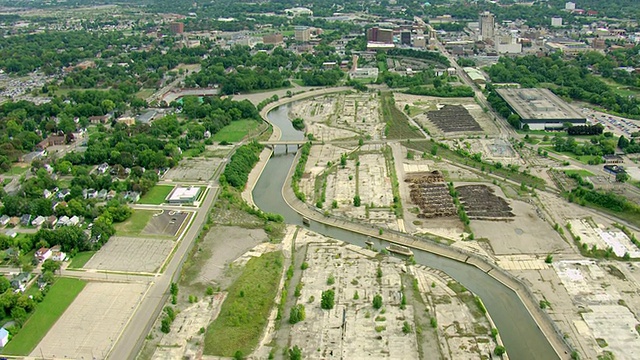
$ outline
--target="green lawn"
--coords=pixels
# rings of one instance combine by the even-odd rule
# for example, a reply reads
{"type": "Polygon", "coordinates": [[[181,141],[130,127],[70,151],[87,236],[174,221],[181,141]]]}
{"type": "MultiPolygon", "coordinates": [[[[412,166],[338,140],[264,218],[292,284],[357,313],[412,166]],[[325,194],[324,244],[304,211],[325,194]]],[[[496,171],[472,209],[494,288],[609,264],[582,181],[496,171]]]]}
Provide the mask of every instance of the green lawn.
{"type": "Polygon", "coordinates": [[[581,177],[585,177],[594,176],[594,174],[586,170],[581,169],[579,170],[564,170],[564,173],[567,175],[577,174],[581,176],[581,177]]]}
{"type": "Polygon", "coordinates": [[[205,337],[204,354],[210,355],[230,357],[238,350],[245,354],[250,354],[255,348],[268,321],[269,314],[274,304],[274,299],[277,292],[282,272],[283,257],[281,252],[272,252],[263,255],[259,258],[252,258],[247,264],[240,277],[228,290],[228,295],[223,304],[219,315],[207,329],[205,337]]]}
{"type": "MultiPolygon", "coordinates": [[[[583,155],[579,156],[574,154],[570,152],[563,152],[555,151],[553,147],[554,146],[543,146],[545,147],[540,147],[542,148],[550,153],[554,153],[560,155],[564,155],[580,162],[586,165],[589,165],[589,161],[592,160],[596,160],[600,161],[601,160],[601,156],[593,155],[583,155]]],[[[562,162],[562,159],[558,159],[561,160],[562,162]]]]}
{"type": "Polygon", "coordinates": [[[392,94],[388,92],[383,92],[380,97],[383,119],[386,124],[385,134],[388,139],[423,138],[421,132],[413,126],[410,123],[406,115],[397,108],[392,94]]]}
{"type": "Polygon", "coordinates": [[[141,204],[148,204],[157,205],[165,203],[165,199],[173,189],[175,187],[171,185],[156,185],[149,190],[146,194],[141,197],[138,203],[141,204]]]}
{"type": "Polygon", "coordinates": [[[145,227],[156,211],[150,210],[133,210],[133,213],[131,217],[125,221],[121,223],[115,224],[116,234],[122,236],[138,236],[142,231],[145,227]]]}
{"type": "Polygon", "coordinates": [[[29,168],[29,166],[24,166],[13,165],[10,170],[5,173],[5,175],[18,176],[19,176],[25,173],[29,168]]]}
{"type": "Polygon", "coordinates": [[[38,304],[36,309],[22,328],[2,350],[2,354],[22,356],[26,356],[30,354],[46,334],[53,325],[82,290],[86,284],[86,281],[68,278],[59,278],[52,286],[42,302],[38,304]]]}
{"type": "Polygon", "coordinates": [[[71,264],[67,267],[74,269],[78,269],[83,267],[91,258],[95,253],[95,251],[83,251],[85,252],[80,252],[75,255],[72,259],[71,264]]]}
{"type": "Polygon", "coordinates": [[[246,136],[250,133],[253,133],[259,127],[260,123],[254,120],[239,120],[232,122],[213,135],[213,140],[217,142],[226,141],[232,143],[239,142],[246,136]]]}
{"type": "Polygon", "coordinates": [[[136,97],[142,99],[146,99],[153,94],[155,90],[153,89],[143,89],[141,90],[135,94],[136,97]]]}

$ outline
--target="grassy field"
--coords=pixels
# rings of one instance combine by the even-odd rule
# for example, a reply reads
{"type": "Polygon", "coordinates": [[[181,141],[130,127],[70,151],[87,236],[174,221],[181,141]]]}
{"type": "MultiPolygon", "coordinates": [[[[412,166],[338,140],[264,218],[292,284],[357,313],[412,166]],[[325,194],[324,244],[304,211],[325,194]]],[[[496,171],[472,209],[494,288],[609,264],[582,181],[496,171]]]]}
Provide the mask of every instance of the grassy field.
{"type": "Polygon", "coordinates": [[[547,152],[556,154],[560,155],[563,155],[578,161],[582,163],[582,164],[589,165],[589,161],[592,160],[599,161],[601,160],[601,156],[593,155],[585,155],[579,156],[574,154],[570,152],[563,152],[555,151],[553,147],[554,146],[544,146],[543,149],[549,151],[547,152]]]}
{"type": "Polygon", "coordinates": [[[385,134],[388,139],[398,139],[419,138],[423,137],[419,130],[411,126],[407,118],[395,105],[395,101],[391,93],[387,92],[381,94],[381,101],[383,120],[386,124],[385,134]]]}
{"type": "Polygon", "coordinates": [[[82,268],[91,258],[95,253],[95,251],[83,251],[85,252],[80,252],[78,253],[73,257],[71,262],[68,268],[77,269],[82,268]]]}
{"type": "Polygon", "coordinates": [[[577,174],[581,176],[581,177],[585,177],[594,176],[594,174],[586,170],[581,169],[579,170],[564,170],[564,173],[569,176],[575,174],[577,174]]]}
{"type": "Polygon", "coordinates": [[[156,185],[148,191],[146,194],[141,197],[138,203],[141,204],[148,204],[157,205],[165,203],[165,199],[173,189],[175,187],[171,185],[156,185]]]}
{"type": "Polygon", "coordinates": [[[248,134],[256,132],[260,125],[260,123],[254,120],[240,120],[238,121],[234,121],[229,124],[221,129],[217,133],[213,135],[213,140],[217,142],[226,141],[232,143],[238,142],[245,138],[248,134]]]}
{"type": "Polygon", "coordinates": [[[27,356],[33,350],[46,334],[53,325],[82,290],[86,284],[86,281],[68,278],[59,278],[52,286],[42,302],[38,304],[36,309],[26,322],[23,327],[3,349],[2,354],[23,356],[27,356]]]}
{"type": "Polygon", "coordinates": [[[138,236],[142,231],[145,227],[156,211],[150,210],[133,210],[133,213],[131,217],[125,221],[121,223],[115,224],[116,231],[116,235],[125,236],[138,236]]]}
{"type": "Polygon", "coordinates": [[[10,170],[3,174],[8,175],[15,176],[19,176],[25,173],[29,168],[29,166],[24,166],[13,165],[10,170]]]}
{"type": "Polygon", "coordinates": [[[153,89],[143,89],[138,92],[137,92],[135,96],[138,98],[142,99],[146,99],[153,94],[155,90],[153,89]]]}
{"type": "Polygon", "coordinates": [[[281,252],[272,252],[263,255],[259,258],[252,258],[247,264],[241,276],[228,290],[228,295],[223,304],[218,318],[207,328],[205,339],[204,354],[231,357],[239,350],[244,354],[250,354],[257,344],[266,325],[269,314],[274,304],[275,295],[278,289],[283,267],[283,257],[281,252]]]}

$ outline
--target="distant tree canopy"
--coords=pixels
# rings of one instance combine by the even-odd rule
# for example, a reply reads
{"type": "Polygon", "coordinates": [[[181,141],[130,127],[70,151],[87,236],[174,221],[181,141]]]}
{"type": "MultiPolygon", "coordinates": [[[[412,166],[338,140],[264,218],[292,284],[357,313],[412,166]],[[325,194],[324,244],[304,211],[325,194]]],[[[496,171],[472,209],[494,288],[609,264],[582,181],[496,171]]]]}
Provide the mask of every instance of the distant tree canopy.
{"type": "Polygon", "coordinates": [[[489,68],[488,72],[493,82],[501,82],[518,83],[525,87],[548,87],[555,93],[560,96],[588,102],[601,106],[620,114],[631,117],[640,117],[640,100],[621,96],[615,93],[604,81],[593,75],[587,67],[585,57],[567,61],[562,60],[558,54],[554,54],[550,57],[527,56],[514,58],[501,57],[498,63],[489,68]]]}

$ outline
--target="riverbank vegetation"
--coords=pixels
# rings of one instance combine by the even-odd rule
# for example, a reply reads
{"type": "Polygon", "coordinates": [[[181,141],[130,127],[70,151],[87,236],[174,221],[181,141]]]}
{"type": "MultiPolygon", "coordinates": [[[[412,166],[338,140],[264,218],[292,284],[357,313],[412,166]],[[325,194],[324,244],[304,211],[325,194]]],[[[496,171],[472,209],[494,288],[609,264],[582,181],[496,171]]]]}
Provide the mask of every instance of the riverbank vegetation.
{"type": "Polygon", "coordinates": [[[255,165],[259,160],[259,155],[263,148],[264,147],[255,141],[238,148],[226,166],[223,174],[220,179],[220,183],[227,183],[236,188],[242,190],[245,186],[247,182],[249,174],[255,165]]]}
{"type": "Polygon", "coordinates": [[[275,299],[283,268],[283,255],[280,251],[263,254],[260,258],[251,258],[246,265],[240,277],[228,290],[228,294],[223,304],[219,315],[207,329],[205,337],[204,353],[208,355],[232,357],[238,353],[245,354],[250,354],[257,344],[262,333],[268,321],[270,312],[275,303],[275,299]]]}

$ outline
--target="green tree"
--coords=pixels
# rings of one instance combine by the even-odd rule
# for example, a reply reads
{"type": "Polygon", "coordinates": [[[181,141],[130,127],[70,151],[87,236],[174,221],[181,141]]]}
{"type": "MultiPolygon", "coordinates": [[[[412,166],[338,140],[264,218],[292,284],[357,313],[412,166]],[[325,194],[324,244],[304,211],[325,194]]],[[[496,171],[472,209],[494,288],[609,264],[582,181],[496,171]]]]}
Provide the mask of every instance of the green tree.
{"type": "Polygon", "coordinates": [[[373,306],[375,309],[379,309],[381,308],[383,304],[383,300],[381,295],[377,294],[376,294],[373,299],[373,303],[372,301],[373,306]]]}
{"type": "Polygon", "coordinates": [[[294,347],[289,349],[288,351],[288,355],[290,360],[302,360],[302,349],[295,345],[294,347]]]}
{"type": "Polygon", "coordinates": [[[498,344],[494,350],[494,354],[497,356],[501,356],[506,353],[506,350],[504,346],[499,345],[498,344]]]}
{"type": "Polygon", "coordinates": [[[626,172],[623,172],[616,174],[616,182],[618,182],[623,183],[629,180],[629,176],[626,172]]]}
{"type": "Polygon", "coordinates": [[[330,289],[329,290],[323,291],[321,297],[321,308],[327,310],[331,309],[334,307],[335,303],[335,294],[334,290],[330,289]]]}
{"type": "Polygon", "coordinates": [[[54,273],[60,269],[62,264],[58,261],[55,261],[51,259],[48,259],[43,262],[42,266],[42,270],[45,271],[50,271],[54,273]]]}
{"type": "Polygon", "coordinates": [[[361,204],[361,199],[359,195],[355,195],[353,201],[353,203],[355,207],[359,207],[361,204]]]}
{"type": "Polygon", "coordinates": [[[300,304],[297,305],[291,308],[290,312],[289,323],[291,324],[295,324],[301,321],[304,321],[306,317],[305,309],[304,305],[300,304]]]}

